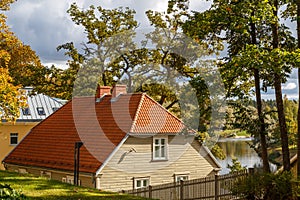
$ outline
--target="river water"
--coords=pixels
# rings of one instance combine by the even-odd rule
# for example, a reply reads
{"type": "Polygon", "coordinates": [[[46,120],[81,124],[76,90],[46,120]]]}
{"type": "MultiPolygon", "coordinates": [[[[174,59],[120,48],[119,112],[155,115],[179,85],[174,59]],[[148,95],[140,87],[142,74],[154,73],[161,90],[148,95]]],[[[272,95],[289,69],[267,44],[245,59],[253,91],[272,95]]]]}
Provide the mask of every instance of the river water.
{"type": "MultiPolygon", "coordinates": [[[[220,139],[218,143],[224,152],[226,156],[225,160],[218,160],[222,167],[220,174],[225,174],[230,172],[231,171],[227,168],[228,164],[232,166],[232,158],[237,158],[240,163],[244,166],[248,168],[251,167],[260,166],[262,165],[262,161],[260,157],[257,154],[247,143],[247,142],[251,141],[251,138],[228,138],[224,139],[220,139]]],[[[271,165],[271,169],[272,171],[276,170],[276,165],[272,164],[269,165],[271,165]]]]}

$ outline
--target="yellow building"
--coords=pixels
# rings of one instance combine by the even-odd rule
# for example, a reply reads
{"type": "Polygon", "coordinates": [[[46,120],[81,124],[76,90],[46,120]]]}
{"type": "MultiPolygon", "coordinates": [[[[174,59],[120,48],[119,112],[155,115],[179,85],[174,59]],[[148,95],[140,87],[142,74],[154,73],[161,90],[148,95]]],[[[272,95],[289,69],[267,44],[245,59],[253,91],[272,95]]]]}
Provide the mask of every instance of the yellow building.
{"type": "MultiPolygon", "coordinates": [[[[28,87],[23,89],[26,91],[27,99],[27,103],[28,107],[20,109],[20,115],[15,123],[3,121],[0,125],[0,161],[2,161],[8,153],[12,151],[17,144],[21,141],[32,128],[44,119],[50,115],[63,105],[63,102],[43,94],[38,94],[30,95],[32,88],[28,87]]],[[[0,162],[0,169],[3,170],[4,166],[0,162]]]]}

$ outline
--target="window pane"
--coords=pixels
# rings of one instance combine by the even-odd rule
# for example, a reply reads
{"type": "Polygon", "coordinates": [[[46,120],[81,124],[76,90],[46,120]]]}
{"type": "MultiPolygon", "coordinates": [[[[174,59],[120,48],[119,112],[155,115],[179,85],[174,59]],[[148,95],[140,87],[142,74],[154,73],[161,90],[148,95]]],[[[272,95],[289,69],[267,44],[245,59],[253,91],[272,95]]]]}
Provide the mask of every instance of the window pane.
{"type": "Polygon", "coordinates": [[[143,187],[147,187],[148,185],[148,180],[143,180],[143,187]]]}
{"type": "Polygon", "coordinates": [[[159,146],[155,146],[155,156],[156,158],[160,157],[159,153],[161,152],[159,152],[160,150],[159,146]]]}
{"type": "Polygon", "coordinates": [[[159,145],[159,139],[155,139],[155,144],[158,145],[159,145]]]}
{"type": "Polygon", "coordinates": [[[165,139],[161,139],[161,145],[164,145],[165,143],[165,139]]]}
{"type": "Polygon", "coordinates": [[[184,175],[185,176],[177,176],[176,179],[177,182],[182,181],[180,180],[187,181],[188,180],[188,176],[184,175]]]}
{"type": "Polygon", "coordinates": [[[30,112],[29,108],[27,107],[22,109],[23,115],[31,115],[30,112]]]}
{"type": "Polygon", "coordinates": [[[11,145],[15,145],[18,144],[18,133],[11,133],[10,136],[10,143],[11,145]]]}
{"type": "Polygon", "coordinates": [[[164,158],[165,156],[165,147],[163,145],[161,148],[161,157],[164,158]]]}
{"type": "Polygon", "coordinates": [[[46,115],[46,114],[43,107],[37,107],[37,111],[39,115],[46,115]]]}
{"type": "Polygon", "coordinates": [[[136,187],[139,188],[141,187],[141,180],[137,180],[136,183],[136,187]]]}

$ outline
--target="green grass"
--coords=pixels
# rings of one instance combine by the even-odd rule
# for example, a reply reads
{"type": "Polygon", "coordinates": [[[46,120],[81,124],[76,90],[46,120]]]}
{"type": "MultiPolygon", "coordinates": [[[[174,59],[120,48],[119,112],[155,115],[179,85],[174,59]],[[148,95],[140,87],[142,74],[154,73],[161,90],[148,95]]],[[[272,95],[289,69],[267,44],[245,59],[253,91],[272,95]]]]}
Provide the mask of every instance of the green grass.
{"type": "Polygon", "coordinates": [[[21,192],[25,195],[30,199],[37,200],[62,200],[66,199],[71,200],[90,200],[99,199],[103,200],[122,199],[127,200],[131,199],[140,200],[146,199],[127,195],[100,191],[95,189],[80,187],[76,187],[72,185],[53,180],[47,180],[46,178],[38,177],[10,172],[0,170],[0,184],[8,184],[14,189],[21,192]]]}

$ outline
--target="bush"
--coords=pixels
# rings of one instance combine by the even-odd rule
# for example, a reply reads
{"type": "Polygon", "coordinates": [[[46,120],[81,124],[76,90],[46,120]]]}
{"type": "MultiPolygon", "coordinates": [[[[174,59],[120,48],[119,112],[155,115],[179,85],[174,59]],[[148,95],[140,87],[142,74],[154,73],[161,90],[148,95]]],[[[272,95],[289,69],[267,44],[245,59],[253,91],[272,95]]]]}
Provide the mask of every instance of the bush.
{"type": "Polygon", "coordinates": [[[10,185],[6,184],[0,184],[0,200],[23,200],[27,199],[25,195],[17,191],[12,188],[11,187],[10,185]]]}
{"type": "Polygon", "coordinates": [[[244,199],[251,200],[291,200],[296,199],[296,195],[293,193],[294,189],[291,187],[295,184],[292,183],[292,174],[289,172],[285,172],[281,174],[269,174],[271,173],[264,174],[260,174],[256,173],[253,175],[249,175],[248,177],[239,179],[234,185],[232,189],[231,189],[233,194],[239,196],[244,199]]]}

